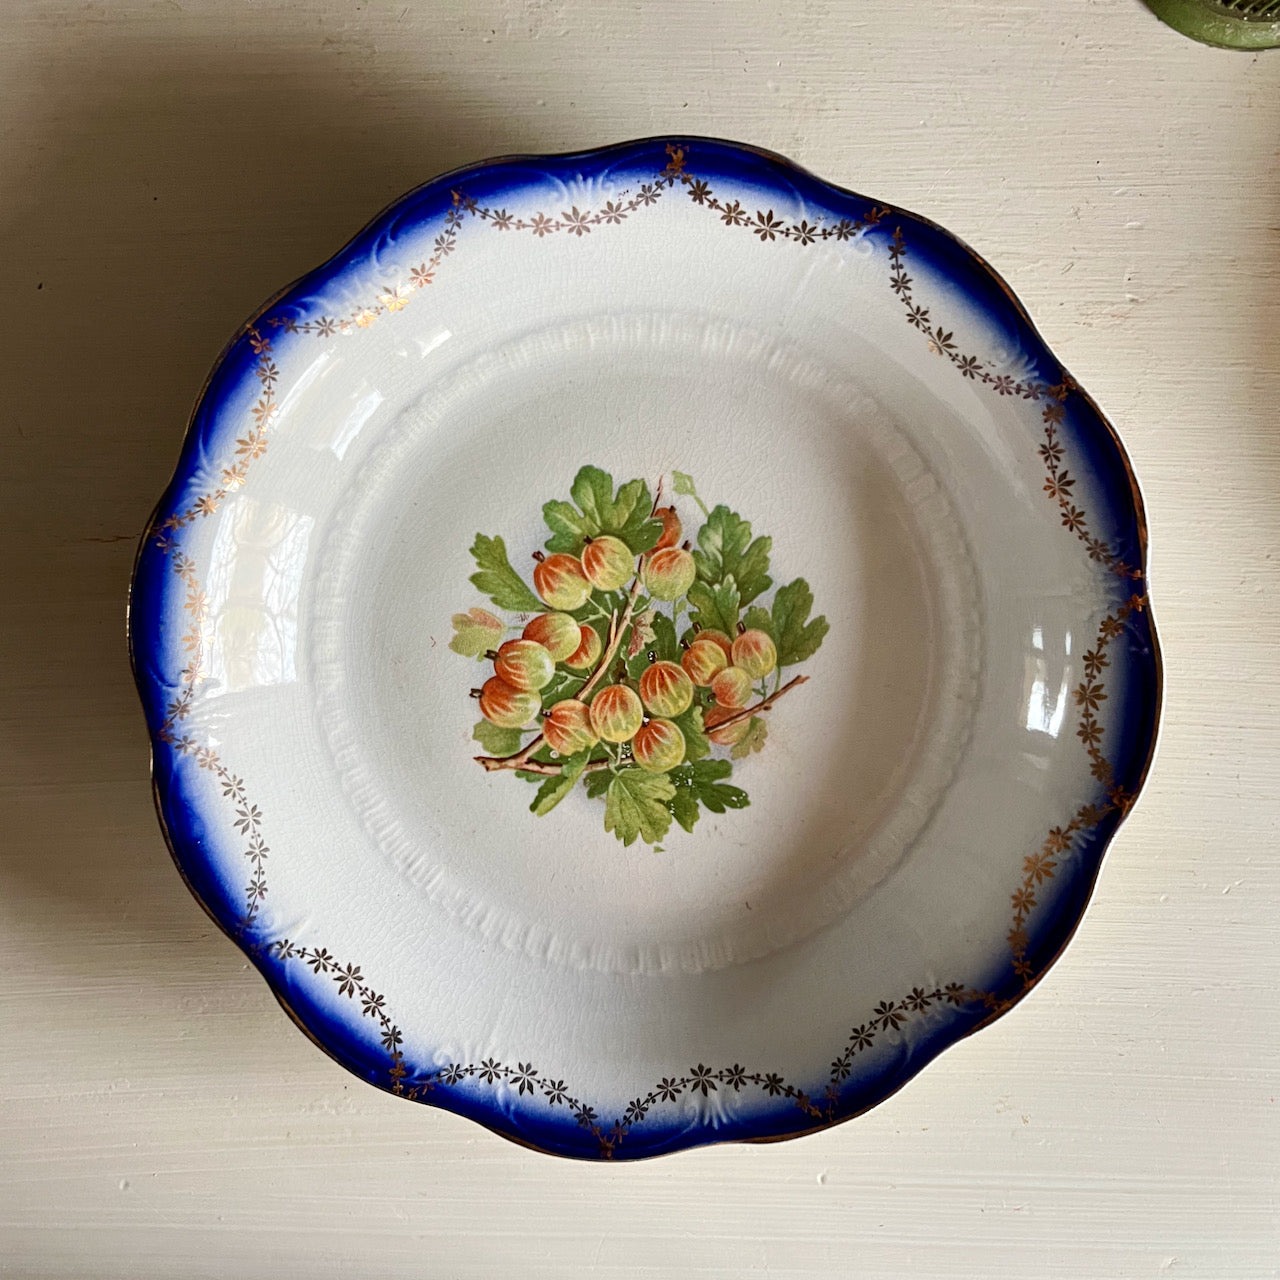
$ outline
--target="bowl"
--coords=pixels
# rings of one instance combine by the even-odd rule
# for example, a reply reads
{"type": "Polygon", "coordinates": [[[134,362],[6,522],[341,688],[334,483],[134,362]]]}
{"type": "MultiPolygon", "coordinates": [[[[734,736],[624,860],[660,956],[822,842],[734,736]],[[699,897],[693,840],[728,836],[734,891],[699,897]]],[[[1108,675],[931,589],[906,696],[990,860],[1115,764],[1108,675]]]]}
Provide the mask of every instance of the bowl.
{"type": "Polygon", "coordinates": [[[1145,581],[1146,527],[1137,482],[1113,427],[1046,347],[1008,287],[976,253],[928,220],[826,183],[774,154],[721,140],[662,137],[568,155],[497,159],[436,178],[394,203],[327,263],[274,297],[225,348],[198,401],[175,473],[140,544],[130,604],[131,655],[152,741],[155,797],[165,837],[187,885],[313,1041],[354,1074],[405,1099],[446,1108],[538,1150],[591,1159],[645,1157],[712,1141],[785,1138],[829,1126],[878,1104],[952,1043],[1007,1012],[1044,975],[1080,920],[1106,847],[1134,803],[1154,753],[1162,674],[1145,581]]]}

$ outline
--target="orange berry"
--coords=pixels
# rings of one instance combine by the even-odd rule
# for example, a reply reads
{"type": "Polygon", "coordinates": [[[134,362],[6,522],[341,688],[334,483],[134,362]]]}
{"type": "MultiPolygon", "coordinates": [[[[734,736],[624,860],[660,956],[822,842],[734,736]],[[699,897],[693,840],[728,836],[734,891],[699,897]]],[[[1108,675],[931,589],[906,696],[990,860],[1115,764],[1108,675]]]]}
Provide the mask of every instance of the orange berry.
{"type": "Polygon", "coordinates": [[[709,686],[716,675],[728,666],[728,658],[722,648],[713,641],[698,639],[682,654],[681,665],[694,684],[701,686],[709,686]]]}
{"type": "Polygon", "coordinates": [[[750,698],[752,682],[750,676],[742,668],[734,666],[727,668],[716,675],[711,684],[711,691],[718,705],[732,709],[744,707],[750,698]]]}
{"type": "Polygon", "coordinates": [[[686,595],[696,576],[696,566],[691,553],[679,547],[668,547],[651,553],[645,563],[644,578],[646,587],[653,598],[664,601],[674,601],[686,595]]]}
{"type": "Polygon", "coordinates": [[[479,700],[481,714],[492,723],[504,728],[522,728],[536,716],[542,702],[536,693],[518,690],[496,675],[484,683],[479,700]]]}
{"type": "Polygon", "coordinates": [[[722,722],[739,713],[733,709],[716,706],[708,709],[704,714],[704,726],[708,738],[717,745],[732,746],[741,740],[749,730],[751,717],[745,717],[724,728],[716,727],[722,722]]]}
{"type": "Polygon", "coordinates": [[[741,633],[733,640],[731,655],[734,666],[742,667],[753,680],[762,679],[774,670],[777,664],[777,651],[772,639],[764,630],[750,629],[741,633]]]}
{"type": "Polygon", "coordinates": [[[537,641],[522,638],[505,641],[499,648],[494,662],[495,674],[518,691],[535,691],[544,687],[554,675],[555,664],[549,651],[537,641]]]}
{"type": "Polygon", "coordinates": [[[590,705],[590,718],[592,727],[601,739],[616,743],[628,742],[642,725],[644,716],[642,703],[636,692],[627,686],[614,684],[604,687],[594,697],[590,705]]]}
{"type": "Polygon", "coordinates": [[[565,699],[552,706],[542,720],[542,733],[552,749],[562,755],[572,755],[596,744],[598,737],[591,724],[588,705],[576,699],[565,699]]]}
{"type": "Polygon", "coordinates": [[[732,642],[726,634],[720,631],[712,629],[704,629],[695,633],[694,638],[695,642],[705,640],[712,641],[723,649],[727,660],[732,664],[732,642]]]}
{"type": "Polygon", "coordinates": [[[681,715],[692,703],[694,690],[689,676],[678,664],[668,661],[659,661],[646,668],[639,679],[639,693],[646,707],[652,714],[664,717],[671,717],[681,715]]]}
{"type": "Polygon", "coordinates": [[[686,748],[685,738],[679,727],[671,721],[663,718],[653,718],[642,725],[632,740],[633,757],[643,770],[655,773],[665,772],[679,765],[684,759],[686,748]]]}
{"type": "Polygon", "coordinates": [[[523,638],[542,644],[548,651],[555,662],[564,662],[573,654],[581,643],[580,627],[577,621],[567,614],[555,612],[537,615],[524,627],[523,638]]]}
{"type": "Polygon", "coordinates": [[[550,556],[536,564],[533,574],[535,588],[539,596],[554,610],[569,612],[582,606],[590,596],[592,588],[580,561],[574,557],[561,552],[550,556]]]}
{"type": "Polygon", "coordinates": [[[602,643],[597,631],[586,625],[581,625],[578,648],[565,660],[566,665],[575,670],[590,670],[598,662],[602,652],[602,643]]]}
{"type": "Polygon", "coordinates": [[[635,572],[635,558],[625,543],[611,535],[603,535],[587,542],[583,550],[581,560],[583,569],[592,586],[599,590],[610,591],[619,589],[629,581],[635,572]]]}
{"type": "Polygon", "coordinates": [[[682,524],[673,505],[658,509],[655,515],[662,522],[663,531],[654,549],[654,551],[677,546],[681,540],[682,524]]]}

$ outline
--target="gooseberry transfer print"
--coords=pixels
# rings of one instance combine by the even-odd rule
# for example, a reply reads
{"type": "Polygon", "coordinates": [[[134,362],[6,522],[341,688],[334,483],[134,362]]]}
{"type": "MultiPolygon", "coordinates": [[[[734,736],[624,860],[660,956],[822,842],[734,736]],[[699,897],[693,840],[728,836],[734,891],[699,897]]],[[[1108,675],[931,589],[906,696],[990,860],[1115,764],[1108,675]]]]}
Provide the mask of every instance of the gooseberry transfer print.
{"type": "Polygon", "coordinates": [[[470,690],[482,713],[472,735],[484,750],[476,762],[489,772],[506,771],[537,787],[529,809],[544,818],[580,787],[588,800],[604,800],[604,827],[627,846],[639,838],[657,847],[675,824],[691,833],[704,808],[717,815],[749,805],[747,790],[729,783],[735,765],[765,748],[767,714],[783,696],[807,682],[806,674],[784,674],[814,656],[828,630],[825,616],[810,617],[814,599],[806,580],[797,577],[770,594],[772,537],[755,534],[751,522],[722,503],[709,509],[690,475],[676,471],[670,478],[674,499],[664,503],[662,478],[653,495],[642,477],[615,486],[612,475],[591,464],[577,471],[568,500],[550,499],[542,509],[549,537],[532,555],[531,583],[513,567],[503,537],[478,534],[470,551],[478,567],[470,580],[503,616],[479,604],[453,616],[452,650],[490,666],[484,683],[470,690]]]}

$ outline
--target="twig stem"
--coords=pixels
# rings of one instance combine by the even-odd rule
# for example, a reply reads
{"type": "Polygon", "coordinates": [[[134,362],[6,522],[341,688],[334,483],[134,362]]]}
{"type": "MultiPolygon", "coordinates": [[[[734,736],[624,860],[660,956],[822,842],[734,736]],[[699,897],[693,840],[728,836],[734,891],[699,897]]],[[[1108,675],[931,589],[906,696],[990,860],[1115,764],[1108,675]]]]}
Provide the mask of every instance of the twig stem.
{"type": "Polygon", "coordinates": [[[808,681],[809,676],[797,675],[774,691],[773,693],[751,706],[744,708],[714,725],[713,730],[717,731],[733,725],[758,713],[770,709],[777,700],[790,690],[808,681]]]}

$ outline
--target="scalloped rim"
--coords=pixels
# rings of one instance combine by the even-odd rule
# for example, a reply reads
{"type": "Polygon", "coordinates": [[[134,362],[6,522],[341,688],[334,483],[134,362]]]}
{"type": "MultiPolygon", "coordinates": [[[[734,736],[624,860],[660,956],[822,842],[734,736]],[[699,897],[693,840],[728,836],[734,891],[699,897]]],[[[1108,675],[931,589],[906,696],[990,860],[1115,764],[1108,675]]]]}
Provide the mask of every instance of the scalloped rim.
{"type": "MultiPolygon", "coordinates": [[[[165,567],[151,540],[197,464],[214,411],[240,384],[234,368],[249,329],[274,307],[306,294],[360,255],[364,243],[380,236],[414,206],[422,222],[439,216],[434,205],[462,180],[509,175],[516,185],[529,167],[570,168],[582,173],[607,169],[677,145],[727,164],[763,190],[797,192],[833,210],[872,205],[866,197],[818,178],[797,164],[767,150],[712,138],[681,136],[647,138],[584,151],[502,157],[459,168],[426,182],[389,204],[328,261],[275,294],[239,327],[214,364],[196,400],[178,464],[141,537],[131,582],[127,629],[131,664],[151,735],[153,797],[166,843],[185,884],[213,921],[252,961],[285,1011],[309,1039],[347,1070],[381,1089],[394,1092],[385,1057],[373,1063],[367,1046],[306,999],[293,1000],[283,963],[244,935],[203,853],[194,817],[170,768],[158,769],[158,753],[172,750],[156,738],[161,690],[141,657],[160,647],[154,624],[165,567]]],[[[565,1122],[532,1123],[504,1110],[496,1101],[441,1088],[421,1100],[467,1117],[517,1144],[548,1153],[581,1158],[644,1158],[696,1146],[732,1141],[777,1141],[820,1131],[858,1116],[893,1095],[945,1049],[1007,1013],[1040,981],[1073,936],[1091,896],[1103,858],[1128,808],[1107,814],[1074,859],[1056,904],[1042,912],[1026,954],[1034,972],[1027,980],[1016,978],[1010,966],[990,991],[1001,1000],[995,1012],[964,1011],[941,1028],[935,1028],[868,1077],[850,1080],[829,1120],[796,1127],[794,1103],[722,1125],[649,1126],[616,1152],[603,1150],[581,1127],[565,1122]]],[[[935,222],[893,206],[884,206],[897,220],[910,225],[931,264],[980,307],[1014,329],[1036,363],[1062,370],[1009,286],[980,255],[935,222]]],[[[1126,696],[1114,726],[1123,753],[1115,759],[1115,779],[1133,797],[1142,790],[1156,752],[1163,694],[1163,663],[1150,605],[1132,623],[1141,633],[1145,654],[1130,648],[1126,696]]],[[[1080,432],[1077,413],[1062,429],[1095,469],[1102,495],[1113,503],[1108,514],[1133,545],[1140,575],[1134,588],[1145,596],[1148,534],[1143,501],[1132,467],[1117,433],[1087,393],[1075,387],[1090,430],[1080,432]]]]}

